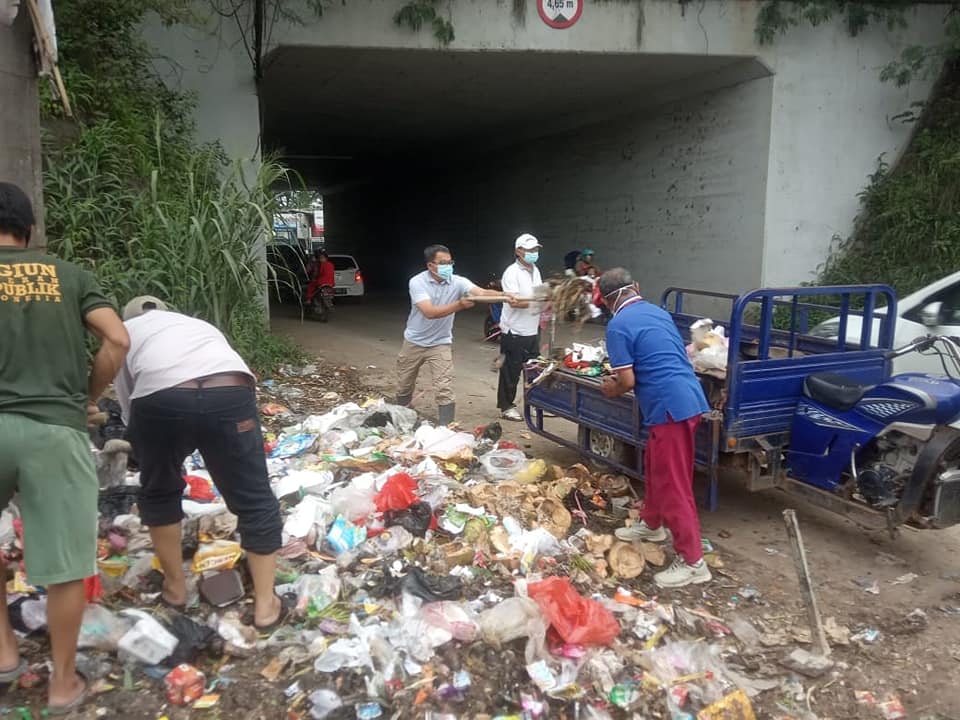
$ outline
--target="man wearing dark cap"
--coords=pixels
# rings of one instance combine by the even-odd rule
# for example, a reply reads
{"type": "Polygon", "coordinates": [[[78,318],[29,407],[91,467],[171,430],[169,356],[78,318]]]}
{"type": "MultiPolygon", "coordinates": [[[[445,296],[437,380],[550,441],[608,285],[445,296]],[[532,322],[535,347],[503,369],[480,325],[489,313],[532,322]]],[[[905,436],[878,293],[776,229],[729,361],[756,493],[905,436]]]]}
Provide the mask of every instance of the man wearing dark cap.
{"type": "MultiPolygon", "coordinates": [[[[48,595],[48,626],[51,640],[52,672],[48,689],[48,712],[53,715],[66,714],[84,703],[87,685],[76,669],[76,649],[85,603],[84,579],[97,574],[96,557],[98,483],[86,428],[88,414],[97,413],[95,403],[122,365],[130,340],[119,317],[91,274],[73,264],[28,247],[35,220],[30,200],[18,186],[0,182],[0,423],[0,507],[8,503],[16,491],[23,521],[25,566],[29,583],[46,587],[48,595]],[[88,331],[99,339],[100,345],[88,374],[86,341],[88,331]]],[[[4,582],[0,587],[0,684],[14,683],[28,666],[20,656],[6,608],[4,582]]]]}

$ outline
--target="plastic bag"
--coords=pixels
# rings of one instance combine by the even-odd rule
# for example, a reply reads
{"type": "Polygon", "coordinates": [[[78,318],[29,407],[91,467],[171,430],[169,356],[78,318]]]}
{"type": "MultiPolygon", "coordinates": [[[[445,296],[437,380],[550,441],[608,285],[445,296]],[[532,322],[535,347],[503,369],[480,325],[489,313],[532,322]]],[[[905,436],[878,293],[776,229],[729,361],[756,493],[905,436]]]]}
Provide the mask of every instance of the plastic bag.
{"type": "Polygon", "coordinates": [[[298,579],[294,586],[297,597],[297,612],[301,615],[307,615],[311,610],[317,612],[322,610],[337,600],[340,594],[342,585],[335,565],[329,565],[316,575],[305,575],[298,579]]]}
{"type": "Polygon", "coordinates": [[[312,448],[317,439],[317,435],[313,434],[298,434],[284,437],[270,455],[271,458],[287,458],[302,454],[312,448]]]}
{"type": "Polygon", "coordinates": [[[328,543],[338,556],[339,555],[353,549],[360,545],[366,538],[366,527],[355,525],[347,521],[344,517],[340,516],[333,523],[326,537],[328,543]]]}
{"type": "Polygon", "coordinates": [[[404,471],[390,476],[379,492],[375,495],[374,500],[377,511],[382,512],[390,510],[404,510],[420,500],[415,491],[419,488],[417,482],[404,471]]]}
{"type": "Polygon", "coordinates": [[[242,550],[239,543],[225,540],[217,540],[211,543],[203,543],[198,549],[193,558],[192,565],[192,571],[196,574],[209,571],[224,570],[233,568],[242,556],[242,550]]]}
{"type": "Polygon", "coordinates": [[[343,702],[336,692],[326,689],[315,690],[309,697],[311,705],[311,717],[315,720],[322,720],[335,710],[343,706],[343,702]]]}
{"type": "Polygon", "coordinates": [[[610,645],[620,632],[620,626],[613,614],[598,602],[581,596],[567,578],[550,577],[542,581],[529,584],[527,590],[529,597],[536,602],[551,625],[565,642],[586,645],[610,645]]]}
{"type": "Polygon", "coordinates": [[[413,535],[421,538],[425,536],[433,521],[432,507],[424,502],[418,502],[405,509],[396,511],[390,510],[384,513],[384,523],[387,528],[399,526],[413,535]]]}
{"type": "Polygon", "coordinates": [[[519,484],[527,484],[537,482],[546,474],[547,468],[546,462],[539,458],[528,462],[519,469],[514,478],[519,484]]]}
{"type": "Polygon", "coordinates": [[[214,485],[210,479],[202,476],[190,474],[183,477],[183,479],[186,484],[184,494],[191,499],[196,501],[205,502],[213,501],[217,496],[217,492],[214,485]]]}
{"type": "Polygon", "coordinates": [[[190,664],[195,662],[200,652],[207,650],[216,636],[215,631],[209,627],[198,623],[186,616],[177,613],[172,615],[165,624],[170,631],[178,640],[177,647],[169,659],[170,664],[178,665],[184,663],[190,664]]]}
{"type": "Polygon", "coordinates": [[[333,512],[337,515],[341,515],[351,522],[361,522],[376,511],[376,505],[374,499],[375,491],[371,488],[360,487],[355,481],[350,484],[336,490],[331,494],[329,499],[333,512]]]}
{"type": "Polygon", "coordinates": [[[421,609],[420,614],[424,621],[433,627],[439,627],[450,633],[453,638],[465,642],[472,642],[476,637],[479,628],[476,621],[470,612],[463,605],[453,602],[435,602],[424,605],[421,609]]]}
{"type": "MultiPolygon", "coordinates": [[[[702,693],[701,702],[707,704],[720,700],[724,694],[722,683],[728,680],[724,663],[720,656],[721,647],[701,642],[692,642],[688,641],[674,642],[667,641],[663,646],[645,653],[651,664],[650,672],[664,683],[668,684],[678,677],[703,673],[705,678],[696,682],[702,693]]],[[[668,694],[667,701],[671,710],[680,709],[671,706],[672,699],[668,694]]]]}
{"type": "Polygon", "coordinates": [[[351,637],[338,639],[315,661],[314,668],[316,672],[327,673],[332,673],[344,668],[373,667],[372,659],[368,645],[362,638],[351,637]]]}
{"type": "Polygon", "coordinates": [[[472,451],[476,444],[476,439],[468,433],[453,431],[446,427],[433,427],[429,425],[422,425],[415,433],[414,437],[421,450],[426,454],[440,459],[447,460],[465,456],[472,457],[472,451]]]}
{"type": "Polygon", "coordinates": [[[300,539],[307,538],[315,527],[320,527],[322,532],[326,530],[326,526],[332,515],[332,510],[329,505],[315,495],[308,495],[296,506],[287,518],[284,524],[283,530],[285,534],[291,537],[300,539]]]}
{"type": "Polygon", "coordinates": [[[429,602],[444,600],[455,600],[460,598],[462,593],[462,582],[458,577],[449,575],[435,575],[429,574],[417,567],[411,567],[408,575],[404,578],[403,589],[412,595],[429,602]]]}
{"type": "Polygon", "coordinates": [[[494,607],[481,613],[478,619],[480,635],[484,641],[498,649],[504,644],[522,637],[528,637],[525,653],[526,664],[531,664],[540,659],[546,658],[545,639],[547,624],[537,603],[526,597],[513,597],[505,600],[494,607]]]}
{"type": "Polygon", "coordinates": [[[109,652],[116,651],[120,640],[133,625],[131,621],[114,613],[103,606],[97,605],[88,605],[84,611],[78,642],[78,648],[94,648],[109,652]]]}
{"type": "Polygon", "coordinates": [[[494,480],[507,480],[513,478],[517,473],[528,461],[522,450],[507,449],[509,450],[494,450],[480,457],[480,462],[487,474],[494,480]]]}

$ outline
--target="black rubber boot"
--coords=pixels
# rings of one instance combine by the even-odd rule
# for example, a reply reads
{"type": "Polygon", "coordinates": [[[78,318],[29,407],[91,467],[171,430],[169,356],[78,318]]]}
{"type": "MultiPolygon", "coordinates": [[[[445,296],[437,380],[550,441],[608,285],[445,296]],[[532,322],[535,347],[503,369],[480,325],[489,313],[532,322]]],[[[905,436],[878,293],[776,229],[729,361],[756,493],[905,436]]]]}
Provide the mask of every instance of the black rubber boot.
{"type": "Polygon", "coordinates": [[[452,403],[444,405],[438,405],[438,424],[444,426],[448,425],[454,421],[455,417],[455,403],[452,403]]]}
{"type": "Polygon", "coordinates": [[[412,396],[397,396],[394,402],[395,405],[406,407],[409,407],[412,401],[412,396]]]}

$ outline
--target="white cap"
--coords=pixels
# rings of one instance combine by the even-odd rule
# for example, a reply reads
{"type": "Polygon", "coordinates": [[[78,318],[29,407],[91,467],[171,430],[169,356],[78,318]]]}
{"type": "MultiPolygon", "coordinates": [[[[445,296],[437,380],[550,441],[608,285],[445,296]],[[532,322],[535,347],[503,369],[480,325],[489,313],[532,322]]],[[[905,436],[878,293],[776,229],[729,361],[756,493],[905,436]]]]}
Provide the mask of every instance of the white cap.
{"type": "Polygon", "coordinates": [[[127,303],[123,311],[123,320],[126,321],[139,316],[152,309],[164,311],[168,309],[166,304],[161,300],[153,296],[146,295],[136,297],[127,303]]]}
{"type": "Polygon", "coordinates": [[[540,243],[535,236],[525,233],[518,237],[515,242],[515,248],[518,249],[532,250],[541,247],[540,243]]]}

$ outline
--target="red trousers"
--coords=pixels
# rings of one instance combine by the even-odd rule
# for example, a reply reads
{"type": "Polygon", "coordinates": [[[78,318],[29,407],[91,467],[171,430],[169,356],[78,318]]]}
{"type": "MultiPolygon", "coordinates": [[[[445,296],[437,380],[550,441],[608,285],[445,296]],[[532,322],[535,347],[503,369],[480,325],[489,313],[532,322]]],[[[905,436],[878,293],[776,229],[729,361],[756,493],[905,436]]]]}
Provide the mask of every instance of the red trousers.
{"type": "Polygon", "coordinates": [[[693,489],[693,480],[695,455],[694,442],[696,429],[701,419],[699,415],[687,420],[656,425],[650,428],[647,444],[644,453],[645,495],[641,516],[646,526],[655,529],[665,525],[672,532],[675,551],[689,564],[699,562],[703,556],[698,515],[693,489]]]}

